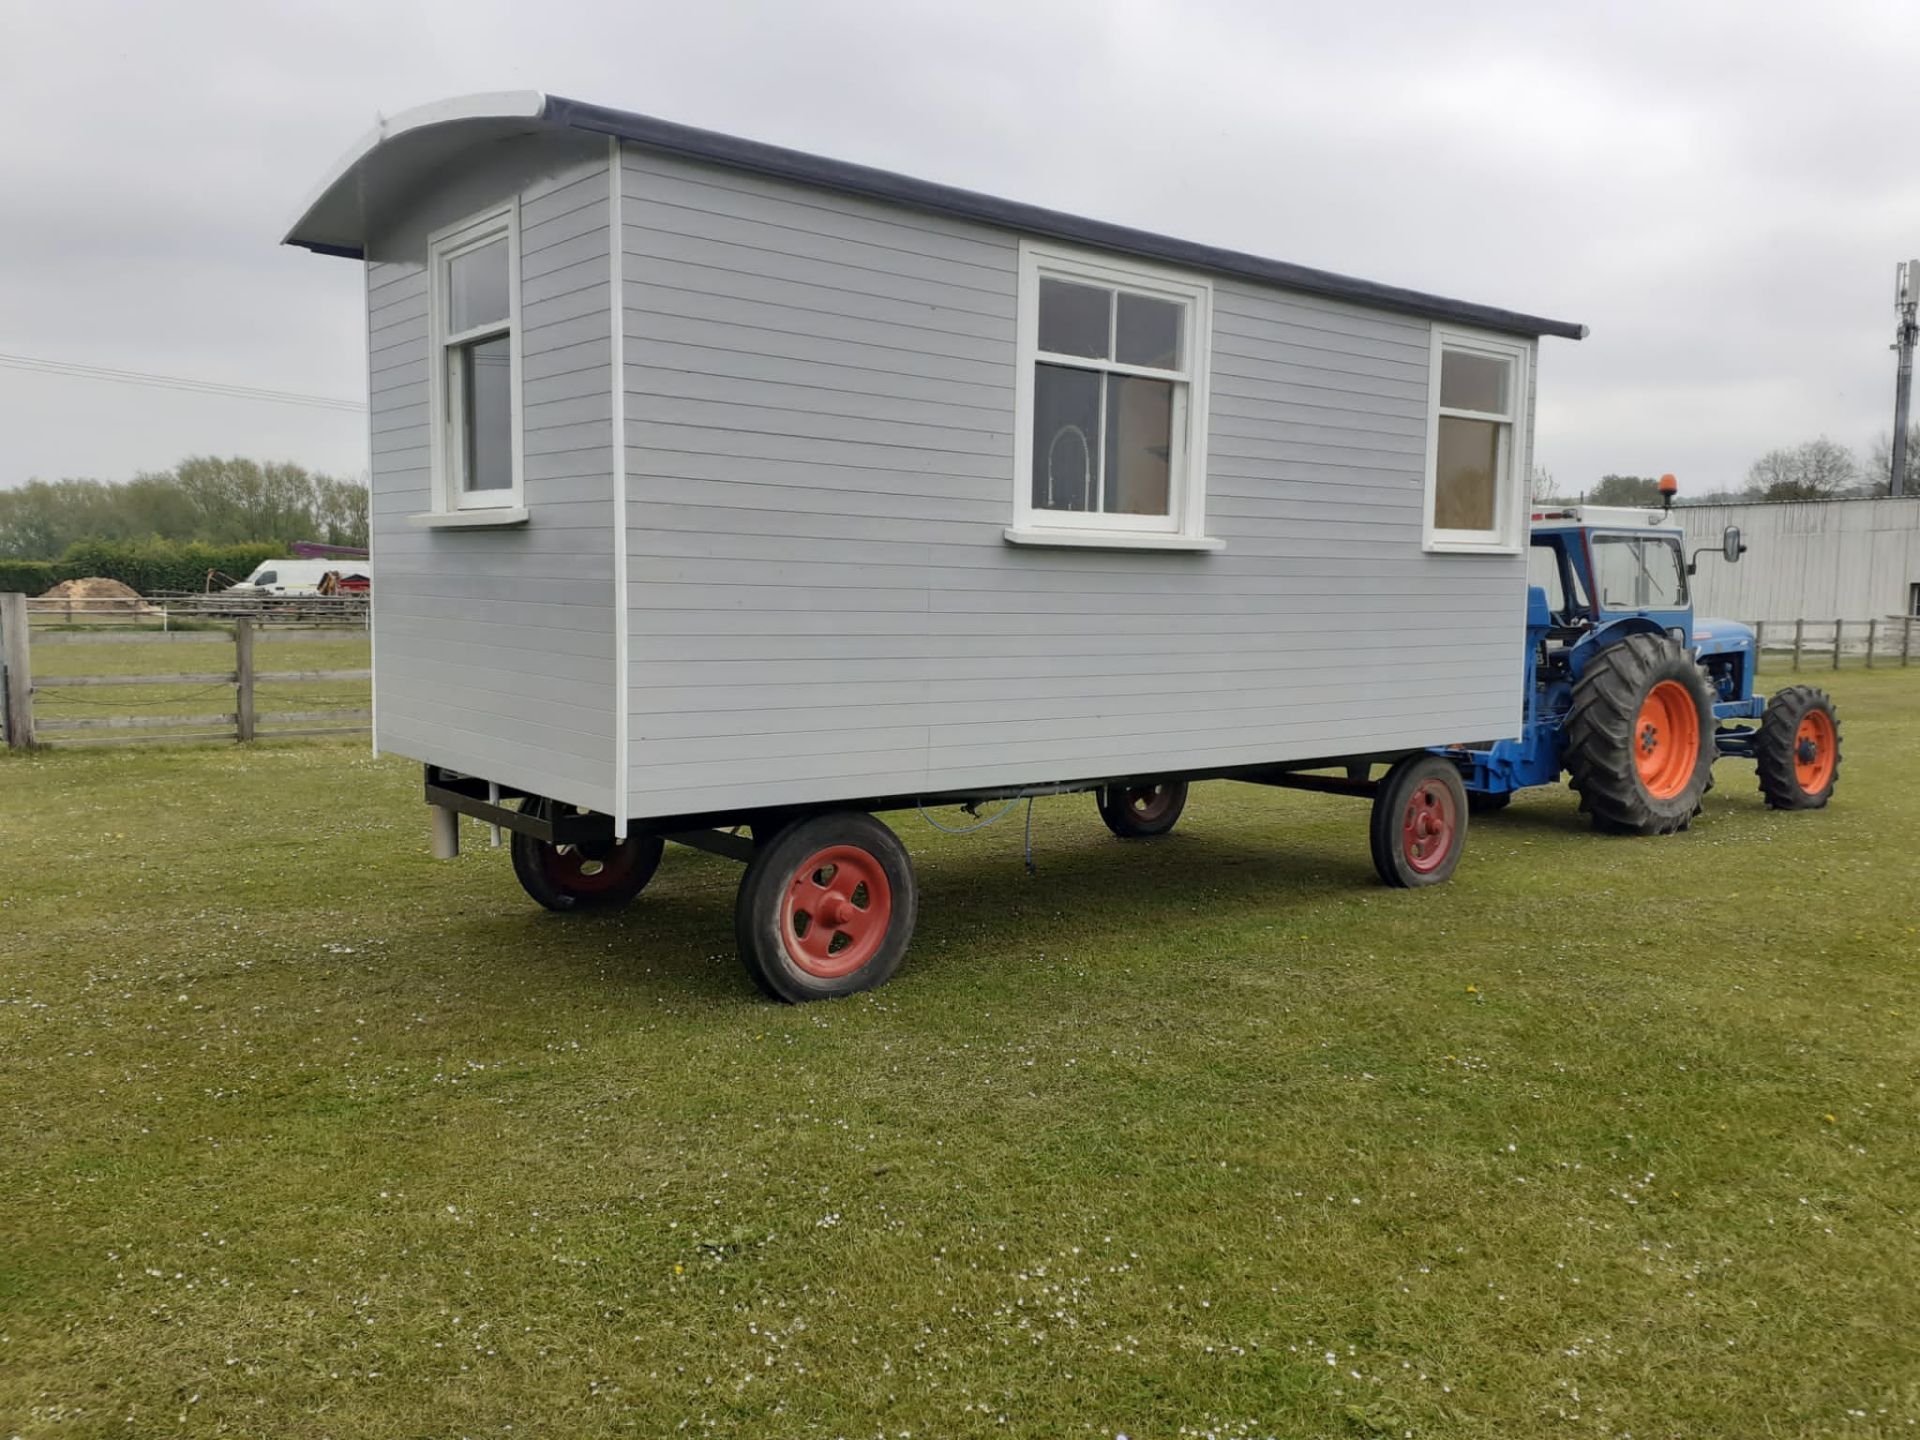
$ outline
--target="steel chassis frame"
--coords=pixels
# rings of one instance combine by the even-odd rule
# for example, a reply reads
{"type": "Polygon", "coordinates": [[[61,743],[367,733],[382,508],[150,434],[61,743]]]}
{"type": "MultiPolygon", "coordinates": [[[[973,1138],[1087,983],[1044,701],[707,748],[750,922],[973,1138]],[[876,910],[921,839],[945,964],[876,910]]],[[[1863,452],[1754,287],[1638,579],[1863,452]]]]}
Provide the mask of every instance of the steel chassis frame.
{"type": "MultiPolygon", "coordinates": [[[[1429,752],[1419,747],[1370,754],[1317,758],[1269,765],[1174,771],[1083,780],[839,800],[798,805],[701,812],[629,820],[629,836],[653,836],[745,863],[753,859],[759,836],[800,815],[839,810],[882,812],[937,805],[969,805],[1094,791],[1115,786],[1219,779],[1372,799],[1380,788],[1371,770],[1429,752]],[[1310,773],[1332,769],[1344,770],[1343,776],[1310,773]]],[[[555,805],[550,814],[531,812],[503,802],[546,798],[527,790],[428,763],[424,768],[424,799],[430,805],[554,845],[602,845],[614,842],[613,819],[607,814],[555,805]]]]}

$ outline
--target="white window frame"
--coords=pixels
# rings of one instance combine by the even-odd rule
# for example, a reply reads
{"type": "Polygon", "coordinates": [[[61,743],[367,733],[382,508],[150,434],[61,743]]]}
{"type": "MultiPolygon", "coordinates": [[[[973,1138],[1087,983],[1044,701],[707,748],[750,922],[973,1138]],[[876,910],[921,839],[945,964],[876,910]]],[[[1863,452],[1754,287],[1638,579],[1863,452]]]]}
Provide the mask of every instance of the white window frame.
{"type": "Polygon", "coordinates": [[[1008,541],[1021,544],[1214,551],[1222,542],[1205,536],[1206,441],[1211,340],[1212,286],[1205,278],[1098,253],[1024,240],[1020,245],[1017,296],[1014,450],[1014,524],[1003,532],[1008,541]],[[1169,514],[1162,516],[1053,511],[1032,505],[1035,366],[1044,361],[1097,372],[1175,381],[1169,476],[1169,514]],[[1091,284],[1181,303],[1186,317],[1181,350],[1184,367],[1174,371],[1040,351],[1038,343],[1040,282],[1044,278],[1091,284]]]}
{"type": "Polygon", "coordinates": [[[1518,554],[1526,541],[1525,523],[1530,455],[1528,425],[1531,391],[1531,347],[1522,340],[1481,331],[1435,325],[1432,329],[1424,484],[1423,548],[1431,552],[1486,554],[1518,554]],[[1501,451],[1503,462],[1495,494],[1495,525],[1487,530],[1442,529],[1435,525],[1439,423],[1442,416],[1489,421],[1507,426],[1501,451]],[[1451,350],[1475,353],[1513,363],[1508,413],[1481,412],[1440,405],[1443,352],[1451,350]]]}
{"type": "Polygon", "coordinates": [[[521,285],[519,204],[516,198],[432,233],[428,238],[429,306],[429,391],[432,486],[435,515],[452,517],[454,523],[481,524],[524,520],[521,285]],[[464,483],[460,388],[450,383],[450,357],[455,348],[502,334],[508,335],[510,363],[510,488],[468,491],[464,483]],[[508,319],[455,333],[447,330],[451,308],[449,263],[460,255],[505,238],[508,268],[508,319]]]}

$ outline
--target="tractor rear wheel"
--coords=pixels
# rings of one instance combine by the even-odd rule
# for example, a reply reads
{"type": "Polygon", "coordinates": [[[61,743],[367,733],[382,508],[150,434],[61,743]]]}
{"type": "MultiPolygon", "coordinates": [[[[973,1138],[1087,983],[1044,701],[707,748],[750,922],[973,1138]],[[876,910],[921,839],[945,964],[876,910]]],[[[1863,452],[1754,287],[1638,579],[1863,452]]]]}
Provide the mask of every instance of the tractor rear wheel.
{"type": "Polygon", "coordinates": [[[1758,733],[1755,749],[1760,788],[1769,808],[1796,810],[1823,808],[1828,802],[1837,782],[1841,756],[1839,718],[1827,693],[1813,686],[1797,685],[1782,690],[1771,697],[1758,733]]]}
{"type": "Polygon", "coordinates": [[[880,986],[897,970],[911,939],[917,913],[917,885],[906,848],[890,828],[865,812],[825,812],[794,821],[763,840],[756,834],[756,851],[741,881],[736,904],[736,938],[740,956],[753,981],[771,998],[792,1003],[846,995],[880,986]]]}
{"type": "MultiPolygon", "coordinates": [[[[664,843],[658,836],[634,836],[622,841],[608,840],[558,846],[515,831],[510,846],[513,872],[528,895],[549,910],[562,911],[619,906],[632,901],[651,880],[662,858],[664,843]]],[[[552,816],[556,808],[553,802],[529,796],[521,802],[521,810],[552,816]]]]}
{"type": "Polygon", "coordinates": [[[1598,829],[1618,833],[1658,835],[1687,829],[1710,782],[1715,746],[1714,693],[1703,669],[1669,636],[1636,633],[1602,651],[1587,666],[1575,688],[1568,719],[1567,766],[1573,788],[1598,829]]]}
{"type": "Polygon", "coordinates": [[[1386,884],[1403,889],[1439,884],[1452,876],[1463,850],[1469,821],[1467,793],[1455,766],[1435,755],[1412,755],[1393,765],[1375,791],[1369,829],[1370,848],[1377,873],[1386,884]]]}
{"type": "Polygon", "coordinates": [[[1103,821],[1114,835],[1123,839],[1147,838],[1163,835],[1171,831],[1183,812],[1189,786],[1183,781],[1149,782],[1131,785],[1103,787],[1096,792],[1098,811],[1103,821]]]}

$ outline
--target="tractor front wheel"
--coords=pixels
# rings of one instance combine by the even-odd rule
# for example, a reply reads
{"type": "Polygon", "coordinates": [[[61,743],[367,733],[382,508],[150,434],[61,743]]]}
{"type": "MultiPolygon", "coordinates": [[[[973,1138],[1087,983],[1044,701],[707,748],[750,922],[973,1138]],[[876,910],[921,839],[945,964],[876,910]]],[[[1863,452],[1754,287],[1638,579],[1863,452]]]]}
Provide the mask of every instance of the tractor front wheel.
{"type": "MultiPolygon", "coordinates": [[[[658,868],[665,844],[657,835],[558,846],[515,831],[510,842],[513,871],[527,895],[549,910],[560,911],[612,907],[629,903],[645,888],[658,868]]],[[[549,815],[555,812],[553,802],[529,796],[521,802],[521,810],[549,815]]]]}
{"type": "Polygon", "coordinates": [[[1102,787],[1096,794],[1098,810],[1103,821],[1116,837],[1124,839],[1150,838],[1171,832],[1183,812],[1189,786],[1183,781],[1149,782],[1131,785],[1102,787]]]}
{"type": "Polygon", "coordinates": [[[1465,843],[1469,816],[1468,796],[1456,767],[1435,755],[1415,755],[1397,762],[1375,790],[1370,825],[1370,846],[1377,874],[1388,885],[1406,889],[1437,884],[1447,880],[1456,868],[1465,843]]]}
{"type": "Polygon", "coordinates": [[[1827,693],[1813,686],[1795,685],[1776,693],[1770,700],[1758,733],[1755,749],[1760,788],[1769,808],[1799,810],[1823,808],[1828,802],[1837,782],[1841,755],[1839,718],[1827,693]]]}
{"type": "Polygon", "coordinates": [[[1575,687],[1568,719],[1567,766],[1573,787],[1597,828],[1618,833],[1657,835],[1686,830],[1709,784],[1716,751],[1713,691],[1703,669],[1668,635],[1633,634],[1600,652],[1588,665],[1575,687]]]}
{"type": "Polygon", "coordinates": [[[891,829],[870,815],[852,810],[814,815],[789,824],[758,844],[741,882],[736,905],[736,938],[741,959],[753,980],[769,997],[790,1003],[841,996],[877,987],[895,973],[910,942],[917,914],[917,887],[906,849],[891,829]]]}

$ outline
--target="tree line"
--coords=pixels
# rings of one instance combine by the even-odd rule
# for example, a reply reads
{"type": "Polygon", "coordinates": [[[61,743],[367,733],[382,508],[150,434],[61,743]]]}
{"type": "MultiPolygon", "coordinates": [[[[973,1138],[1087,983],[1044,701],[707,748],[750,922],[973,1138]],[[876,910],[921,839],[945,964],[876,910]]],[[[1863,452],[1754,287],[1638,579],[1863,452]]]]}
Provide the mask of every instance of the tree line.
{"type": "MultiPolygon", "coordinates": [[[[1722,489],[1685,495],[1687,503],[1824,500],[1887,494],[1892,468],[1892,436],[1883,434],[1875,443],[1864,465],[1846,446],[1823,436],[1789,447],[1771,449],[1751,463],[1745,485],[1738,490],[1722,489]]],[[[1657,477],[1626,474],[1607,474],[1581,496],[1563,495],[1550,474],[1536,470],[1532,497],[1539,501],[1580,499],[1598,505],[1648,506],[1661,503],[1657,477]]],[[[1920,494],[1920,426],[1911,426],[1905,459],[1904,494],[1920,494]]]]}
{"type": "Polygon", "coordinates": [[[367,545],[369,494],[364,482],[313,472],[292,462],[199,456],[187,458],[169,470],[143,472],[124,482],[86,479],[36,480],[14,489],[0,490],[0,557],[52,561],[80,542],[158,540],[218,546],[265,542],[283,546],[302,539],[349,547],[367,545]]]}

